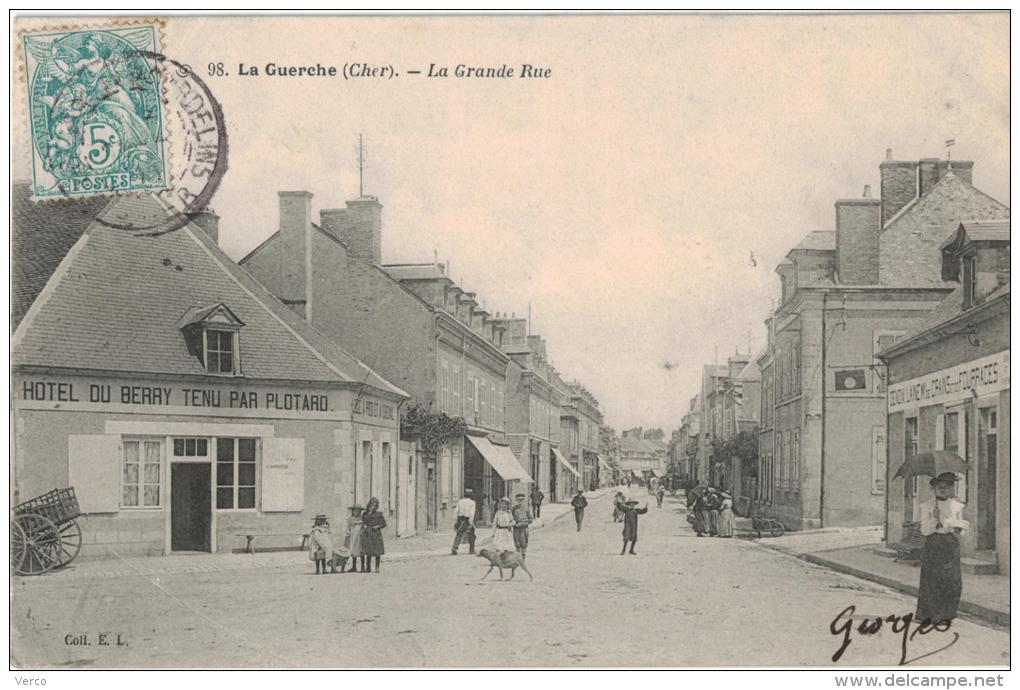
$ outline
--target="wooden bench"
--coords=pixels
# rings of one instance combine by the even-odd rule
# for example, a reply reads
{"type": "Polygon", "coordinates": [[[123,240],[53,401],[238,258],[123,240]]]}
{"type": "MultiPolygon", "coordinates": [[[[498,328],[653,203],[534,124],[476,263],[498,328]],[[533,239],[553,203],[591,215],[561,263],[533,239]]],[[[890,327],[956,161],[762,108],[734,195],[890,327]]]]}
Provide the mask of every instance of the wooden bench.
{"type": "Polygon", "coordinates": [[[306,549],[310,535],[309,533],[239,533],[235,536],[243,536],[247,540],[245,548],[246,553],[255,554],[254,540],[257,538],[274,537],[295,537],[299,536],[302,538],[300,550],[306,549]]]}
{"type": "Polygon", "coordinates": [[[896,553],[896,561],[916,561],[920,560],[922,550],[924,546],[926,538],[920,531],[919,526],[915,523],[904,525],[905,531],[903,536],[899,542],[895,543],[889,544],[889,548],[893,549],[896,553]]]}

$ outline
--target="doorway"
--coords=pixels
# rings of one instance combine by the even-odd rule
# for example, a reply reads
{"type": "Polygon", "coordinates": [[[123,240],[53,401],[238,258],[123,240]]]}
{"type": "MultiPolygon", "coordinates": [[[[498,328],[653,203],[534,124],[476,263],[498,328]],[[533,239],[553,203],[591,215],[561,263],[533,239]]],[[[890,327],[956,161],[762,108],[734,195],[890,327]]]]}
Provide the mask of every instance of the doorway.
{"type": "Polygon", "coordinates": [[[211,465],[207,463],[171,463],[171,551],[211,551],[210,531],[211,525],[211,465]]]}
{"type": "Polygon", "coordinates": [[[436,473],[436,468],[434,459],[430,459],[426,467],[426,531],[437,531],[438,527],[438,489],[436,473]]]}
{"type": "Polygon", "coordinates": [[[980,408],[979,426],[977,482],[977,550],[992,550],[996,549],[997,439],[997,407],[980,408]]]}
{"type": "Polygon", "coordinates": [[[550,452],[550,470],[549,493],[548,502],[557,502],[557,489],[558,479],[557,474],[558,470],[556,461],[554,455],[550,452]]]}

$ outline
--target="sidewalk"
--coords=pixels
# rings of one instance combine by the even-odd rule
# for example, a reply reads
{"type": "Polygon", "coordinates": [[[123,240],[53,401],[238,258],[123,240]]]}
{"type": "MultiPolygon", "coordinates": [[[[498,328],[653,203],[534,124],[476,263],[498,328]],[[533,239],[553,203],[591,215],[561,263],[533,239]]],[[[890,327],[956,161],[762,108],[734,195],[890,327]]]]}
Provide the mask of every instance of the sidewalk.
{"type": "MultiPolygon", "coordinates": [[[[253,554],[242,553],[182,554],[148,557],[114,557],[103,559],[76,561],[65,568],[39,577],[21,577],[17,582],[26,584],[45,581],[56,582],[67,580],[140,576],[155,576],[188,573],[197,573],[307,566],[309,562],[305,550],[260,552],[253,554]]],[[[442,532],[425,532],[410,538],[387,540],[384,561],[400,561],[439,556],[449,556],[454,534],[452,529],[442,532]]],[[[555,522],[572,511],[569,503],[549,503],[542,506],[542,515],[531,524],[532,529],[540,529],[555,522]]],[[[477,531],[476,548],[482,548],[491,542],[491,531],[482,526],[477,531]]],[[[609,488],[584,493],[590,502],[608,494],[609,488]]],[[[466,543],[460,552],[466,555],[466,543]]]]}
{"type": "MultiPolygon", "coordinates": [[[[875,553],[875,549],[883,546],[881,526],[858,528],[836,528],[789,533],[779,538],[751,538],[758,545],[849,575],[895,589],[913,596],[918,595],[919,567],[915,564],[899,562],[875,553]]],[[[1009,575],[976,575],[964,572],[960,611],[970,614],[1000,625],[1010,626],[1010,600],[1009,575]]]]}

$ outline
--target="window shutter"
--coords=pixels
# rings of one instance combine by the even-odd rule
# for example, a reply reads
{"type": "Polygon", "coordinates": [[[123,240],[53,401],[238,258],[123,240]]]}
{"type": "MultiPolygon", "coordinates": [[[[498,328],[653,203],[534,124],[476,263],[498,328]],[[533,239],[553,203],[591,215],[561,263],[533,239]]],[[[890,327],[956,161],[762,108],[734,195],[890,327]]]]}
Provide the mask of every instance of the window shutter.
{"type": "Polygon", "coordinates": [[[304,474],[305,444],[303,438],[287,438],[263,437],[261,508],[262,512],[301,512],[304,508],[304,474]]]}
{"type": "Polygon", "coordinates": [[[119,511],[120,501],[120,435],[68,435],[68,477],[69,485],[74,488],[80,509],[83,513],[110,513],[119,511]]]}
{"type": "Polygon", "coordinates": [[[934,446],[934,450],[944,450],[945,432],[944,433],[945,421],[945,414],[940,414],[936,416],[934,446]]]}

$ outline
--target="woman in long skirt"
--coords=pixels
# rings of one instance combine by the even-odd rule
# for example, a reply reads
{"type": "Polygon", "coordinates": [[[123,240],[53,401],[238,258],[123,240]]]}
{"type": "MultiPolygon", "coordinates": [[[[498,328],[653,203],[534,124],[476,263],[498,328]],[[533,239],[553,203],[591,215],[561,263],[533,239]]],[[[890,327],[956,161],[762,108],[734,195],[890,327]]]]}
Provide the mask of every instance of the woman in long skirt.
{"type": "Polygon", "coordinates": [[[915,621],[928,621],[935,624],[955,618],[961,596],[962,588],[959,536],[970,525],[963,517],[963,504],[954,499],[956,475],[947,472],[930,481],[936,496],[921,505],[921,533],[927,537],[922,552],[918,602],[915,621]]]}
{"type": "Polygon", "coordinates": [[[730,494],[724,492],[721,494],[722,500],[719,515],[719,537],[732,537],[734,532],[734,525],[733,500],[730,494]]]}
{"type": "Polygon", "coordinates": [[[514,551],[514,545],[512,533],[512,529],[514,522],[510,509],[510,501],[506,498],[500,498],[498,504],[498,509],[493,520],[493,546],[496,551],[514,551]]]}

